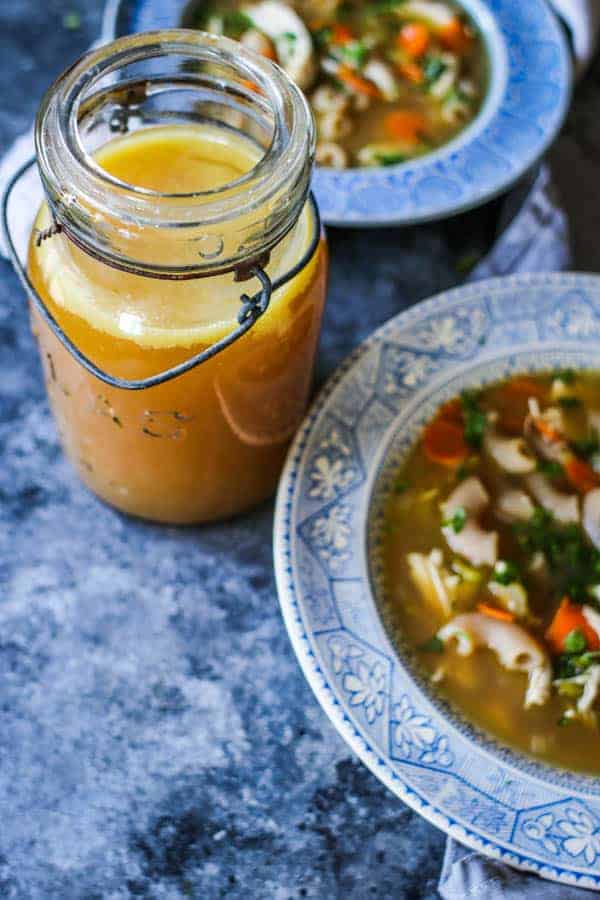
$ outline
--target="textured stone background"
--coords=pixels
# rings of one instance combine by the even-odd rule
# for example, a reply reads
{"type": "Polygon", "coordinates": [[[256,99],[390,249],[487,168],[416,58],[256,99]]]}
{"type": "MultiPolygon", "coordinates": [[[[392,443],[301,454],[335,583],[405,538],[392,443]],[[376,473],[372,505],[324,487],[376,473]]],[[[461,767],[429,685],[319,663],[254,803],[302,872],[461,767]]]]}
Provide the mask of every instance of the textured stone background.
{"type": "MultiPolygon", "coordinates": [[[[48,409],[21,291],[7,263],[0,266],[0,898],[219,898],[357,898],[434,898],[444,836],[394,799],[348,751],[322,713],[296,665],[278,610],[271,566],[271,504],[228,526],[179,531],[133,522],[106,508],[84,490],[62,457],[48,409]]],[[[332,283],[318,368],[320,381],[361,338],[396,311],[459,280],[456,264],[467,251],[481,249],[493,231],[493,207],[444,226],[370,233],[368,247],[361,232],[331,232],[332,283]]],[[[27,127],[48,82],[98,34],[101,0],[80,0],[81,25],[73,31],[63,26],[63,15],[78,6],[58,0],[6,0],[0,4],[0,148],[27,127]]],[[[571,216],[578,269],[597,270],[600,229],[600,65],[577,91],[572,114],[551,156],[571,216]]]]}

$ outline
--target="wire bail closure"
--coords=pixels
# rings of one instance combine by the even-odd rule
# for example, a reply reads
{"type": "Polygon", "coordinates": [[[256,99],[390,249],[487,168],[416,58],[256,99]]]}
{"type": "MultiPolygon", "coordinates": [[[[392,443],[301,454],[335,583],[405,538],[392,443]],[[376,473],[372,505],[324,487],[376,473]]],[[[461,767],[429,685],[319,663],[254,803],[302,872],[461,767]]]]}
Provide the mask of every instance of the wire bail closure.
{"type": "MultiPolygon", "coordinates": [[[[8,210],[10,197],[19,180],[37,161],[33,156],[19,168],[11,178],[2,197],[1,214],[2,230],[13,266],[30,300],[58,340],[85,369],[108,386],[125,390],[136,391],[154,387],[177,378],[219,354],[248,332],[269,307],[273,292],[295,277],[311,259],[319,244],[321,227],[318,209],[312,193],[307,196],[313,211],[315,226],[310,244],[300,261],[285,274],[272,281],[264,267],[268,264],[269,253],[263,254],[257,261],[237,267],[234,271],[236,281],[244,281],[254,277],[260,282],[261,289],[253,296],[243,293],[240,298],[241,306],[238,315],[238,325],[226,336],[184,362],[144,379],[125,379],[114,376],[99,367],[74,344],[54,317],[37,291],[19,257],[10,230],[8,219],[8,210]]],[[[56,222],[38,234],[38,245],[64,231],[60,223],[56,222]]]]}

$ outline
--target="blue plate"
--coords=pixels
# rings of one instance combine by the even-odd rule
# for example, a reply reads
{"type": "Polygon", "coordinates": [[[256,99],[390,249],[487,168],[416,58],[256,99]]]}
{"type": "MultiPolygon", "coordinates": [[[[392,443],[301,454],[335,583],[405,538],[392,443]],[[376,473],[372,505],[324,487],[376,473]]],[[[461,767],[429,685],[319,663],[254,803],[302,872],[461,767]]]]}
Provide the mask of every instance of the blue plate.
{"type": "Polygon", "coordinates": [[[517,372],[564,367],[598,368],[600,344],[600,277],[575,275],[531,275],[497,279],[453,290],[392,319],[349,357],[322,392],[291,448],[279,489],[275,520],[274,551],[278,591],[286,625],[301,666],[325,712],[356,754],[398,797],[459,841],[509,864],[567,884],[600,889],[600,778],[560,770],[511,750],[476,729],[436,697],[415,667],[409,649],[391,642],[380,617],[382,585],[379,559],[383,501],[397,466],[439,404],[466,387],[475,387],[517,372]]]}
{"type": "MultiPolygon", "coordinates": [[[[490,82],[486,101],[474,122],[448,144],[424,157],[394,166],[340,171],[317,167],[313,185],[323,219],[327,224],[365,226],[411,224],[450,216],[478,205],[506,190],[539,159],[557,134],[568,108],[571,84],[571,64],[564,34],[544,0],[462,0],[461,4],[473,18],[484,37],[490,61],[490,82]]],[[[146,30],[180,27],[190,0],[111,0],[105,15],[104,38],[146,30]]]]}

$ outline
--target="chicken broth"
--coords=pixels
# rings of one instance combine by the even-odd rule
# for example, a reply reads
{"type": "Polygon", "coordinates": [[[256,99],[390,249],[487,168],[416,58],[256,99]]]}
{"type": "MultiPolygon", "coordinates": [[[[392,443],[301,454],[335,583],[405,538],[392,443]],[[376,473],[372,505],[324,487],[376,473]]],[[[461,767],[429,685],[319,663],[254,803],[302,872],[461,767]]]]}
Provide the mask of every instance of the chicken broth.
{"type": "MultiPolygon", "coordinates": [[[[223,352],[178,378],[144,391],[125,391],[106,386],[81,368],[34,308],[32,317],[46,371],[48,394],[65,448],[87,484],[105,500],[129,513],[160,521],[187,523],[226,517],[257,504],[274,490],[288,443],[303,416],[311,384],[313,362],[325,294],[326,252],[323,240],[301,271],[274,293],[268,310],[249,332],[223,352]]],[[[243,289],[255,290],[255,281],[241,286],[231,273],[210,278],[175,281],[142,277],[108,267],[77,248],[63,234],[38,244],[35,230],[30,244],[29,269],[32,280],[61,327],[89,358],[116,376],[141,379],[181,363],[227,335],[235,327],[243,289]]],[[[96,155],[100,165],[113,176],[149,189],[185,193],[225,185],[254,167],[259,149],[241,136],[209,125],[151,127],[113,140],[96,155]]],[[[317,223],[307,204],[294,228],[272,252],[268,270],[272,278],[287,272],[306,254],[317,223]]],[[[36,229],[43,230],[52,222],[46,204],[37,214],[36,229]]]]}
{"type": "Polygon", "coordinates": [[[184,23],[217,33],[223,33],[279,63],[308,95],[318,126],[317,163],[334,168],[392,165],[424,154],[448,142],[475,117],[481,106],[487,80],[486,57],[482,40],[473,23],[453,4],[438,0],[379,0],[373,4],[356,0],[301,1],[290,3],[268,0],[255,3],[219,0],[215,3],[203,3],[197,13],[184,23]]]}
{"type": "Polygon", "coordinates": [[[391,631],[411,644],[437,691],[480,727],[526,753],[569,769],[600,773],[600,479],[600,374],[567,372],[520,376],[477,392],[469,392],[442,406],[397,474],[386,503],[383,554],[385,584],[384,615],[391,631]]]}

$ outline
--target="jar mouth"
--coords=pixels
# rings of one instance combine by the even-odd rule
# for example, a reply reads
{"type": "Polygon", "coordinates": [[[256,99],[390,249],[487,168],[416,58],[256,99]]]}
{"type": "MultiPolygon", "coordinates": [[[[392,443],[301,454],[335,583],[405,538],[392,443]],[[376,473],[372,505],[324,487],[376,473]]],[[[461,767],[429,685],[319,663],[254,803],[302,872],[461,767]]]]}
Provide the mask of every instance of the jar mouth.
{"type": "Polygon", "coordinates": [[[151,275],[151,269],[214,271],[235,268],[241,259],[262,254],[281,239],[297,219],[307,194],[315,141],[313,121],[305,97],[280,68],[227,38],[183,28],[128,36],[84,55],[53,84],[42,101],[36,123],[36,148],[39,168],[52,212],[69,237],[96,256],[101,252],[110,264],[151,275]],[[257,162],[232,180],[212,187],[182,192],[166,192],[124,181],[104,169],[95,157],[96,150],[121,133],[159,125],[195,122],[212,122],[251,139],[257,145],[257,162]],[[170,248],[169,258],[144,260],[141,245],[136,248],[131,230],[169,230],[169,243],[189,244],[198,230],[203,232],[236,220],[244,235],[237,247],[224,248],[217,261],[193,261],[170,248]],[[173,239],[174,230],[183,233],[173,239]]]}

